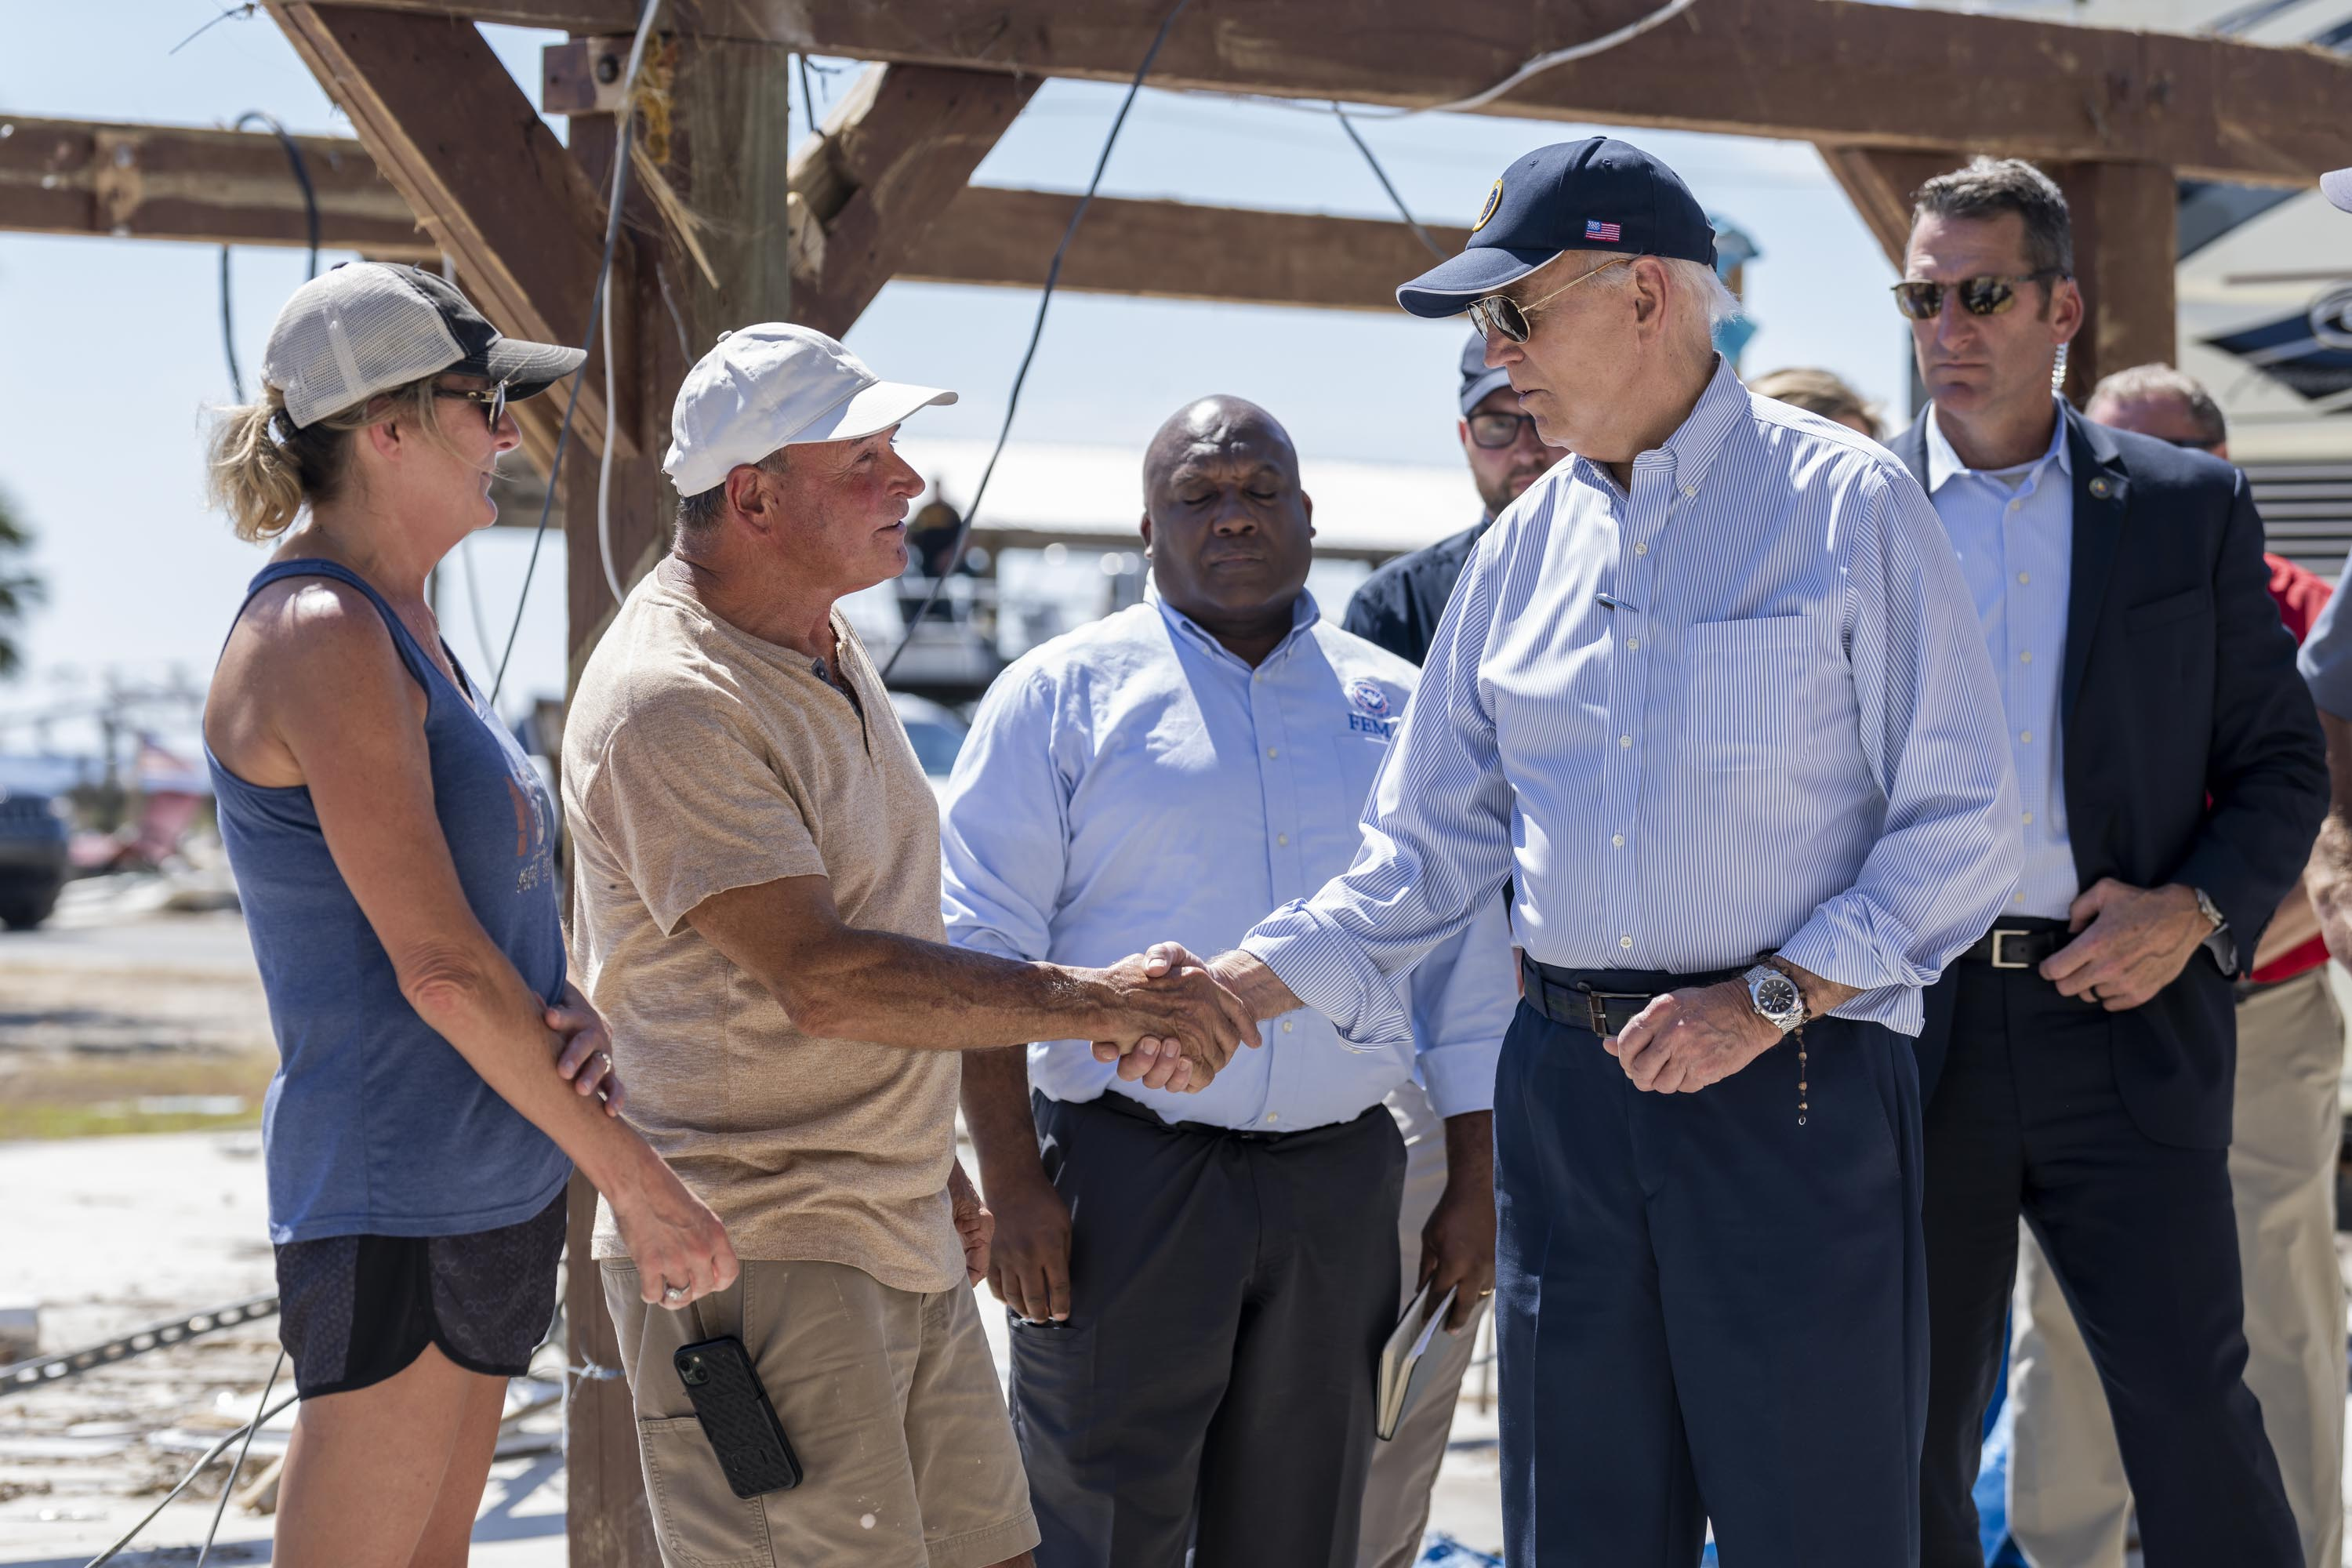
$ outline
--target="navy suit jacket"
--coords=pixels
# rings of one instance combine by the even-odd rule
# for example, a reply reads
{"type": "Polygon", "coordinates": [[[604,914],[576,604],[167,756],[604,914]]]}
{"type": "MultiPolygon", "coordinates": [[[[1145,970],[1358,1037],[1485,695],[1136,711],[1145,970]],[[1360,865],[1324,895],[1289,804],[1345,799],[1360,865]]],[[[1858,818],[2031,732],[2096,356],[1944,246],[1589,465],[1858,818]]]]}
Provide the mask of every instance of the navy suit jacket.
{"type": "MultiPolygon", "coordinates": [[[[2280,901],[2301,875],[2329,800],[2325,749],[2314,705],[2295,668],[2295,647],[2269,594],[2263,529],[2242,473],[2220,459],[2091,423],[2065,409],[2074,487],[2072,570],[2061,691],[2064,798],[2073,852],[2082,889],[2107,877],[2143,889],[2176,882],[2204,889],[2221,910],[2244,967],[2280,901]]],[[[2232,978],[2200,952],[2175,982],[2141,1007],[2111,1015],[2114,1071],[2122,1100],[2140,1131],[2163,1144],[2225,1147],[2231,1137],[2235,1048],[2232,978]]],[[[1930,1093],[1949,1037],[1950,984],[1933,990],[1920,1047],[1923,1089],[1930,1093]]],[[[1897,437],[1894,449],[1924,486],[1927,479],[1924,422],[1897,437]]]]}

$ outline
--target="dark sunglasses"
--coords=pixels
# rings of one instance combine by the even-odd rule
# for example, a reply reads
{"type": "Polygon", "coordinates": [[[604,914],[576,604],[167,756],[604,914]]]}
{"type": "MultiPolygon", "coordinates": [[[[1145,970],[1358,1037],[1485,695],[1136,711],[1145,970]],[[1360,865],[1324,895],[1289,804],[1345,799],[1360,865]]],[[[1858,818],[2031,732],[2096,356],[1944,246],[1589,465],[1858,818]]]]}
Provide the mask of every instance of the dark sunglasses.
{"type": "Polygon", "coordinates": [[[1535,421],[1528,415],[1489,412],[1472,416],[1466,421],[1472,443],[1481,448],[1492,450],[1505,449],[1516,445],[1523,429],[1532,431],[1535,427],[1535,421]]]}
{"type": "Polygon", "coordinates": [[[435,384],[433,394],[436,398],[459,399],[474,402],[483,409],[488,427],[495,434],[505,416],[507,405],[507,384],[502,381],[488,388],[481,390],[459,389],[435,384]]]}
{"type": "Polygon", "coordinates": [[[1526,343],[1532,331],[1528,314],[1593,277],[1634,258],[1622,256],[1596,267],[1524,307],[1507,296],[1497,294],[1481,298],[1467,307],[1471,319],[1482,332],[1498,333],[1514,343],[1526,343]]]}
{"type": "Polygon", "coordinates": [[[2071,275],[2059,268],[2042,268],[2019,276],[1988,275],[1970,278],[1950,285],[1932,280],[1905,279],[1892,286],[1897,307],[1906,317],[1916,321],[1931,320],[1940,315],[1947,289],[1956,291],[1960,307],[1970,315],[1984,317],[2004,313],[2015,304],[2019,284],[2066,279],[2071,275]]]}

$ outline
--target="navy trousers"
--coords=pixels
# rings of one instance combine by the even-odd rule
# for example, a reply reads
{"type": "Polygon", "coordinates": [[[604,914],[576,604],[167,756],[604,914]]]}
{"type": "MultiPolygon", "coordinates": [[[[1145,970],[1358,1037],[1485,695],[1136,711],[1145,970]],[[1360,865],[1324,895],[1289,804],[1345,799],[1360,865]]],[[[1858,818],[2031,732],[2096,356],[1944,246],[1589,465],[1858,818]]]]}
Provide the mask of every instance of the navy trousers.
{"type": "MultiPolygon", "coordinates": [[[[1918,1559],[1917,1465],[1924,1430],[1927,1372],[1919,1100],[1910,1043],[1876,1025],[1831,1019],[1806,1026],[1810,1108],[1800,1126],[1796,1046],[1784,1040],[1732,1078],[1691,1095],[1638,1092],[1591,1030],[1557,1024],[1523,1003],[1504,1043],[1496,1091],[1501,1442],[1507,1560],[1515,1568],[1686,1568],[1698,1563],[1710,1518],[1725,1568],[1903,1568],[1918,1559]]],[[[1615,973],[1601,989],[1667,990],[1672,977],[1615,973]]]]}
{"type": "Polygon", "coordinates": [[[1924,1559],[1930,1568],[1977,1568],[1983,1562],[1972,1491],[1979,1463],[1982,1415],[2004,1371],[2003,1327],[2015,1272],[2021,1211],[2050,1258],[2105,1387],[2149,1568],[2297,1568],[2303,1552],[2256,1400],[2243,1383],[2242,1284],[2226,1152],[2157,1143],[2134,1123],[2115,1083],[2111,1016],[2095,1004],[2065,997],[2032,969],[1997,971],[1979,962],[1956,963],[1928,998],[1931,1019],[1950,1039],[1925,1119],[1928,1177],[1926,1215],[1934,1331],[1928,1436],[1923,1475],[1924,1559]]]}

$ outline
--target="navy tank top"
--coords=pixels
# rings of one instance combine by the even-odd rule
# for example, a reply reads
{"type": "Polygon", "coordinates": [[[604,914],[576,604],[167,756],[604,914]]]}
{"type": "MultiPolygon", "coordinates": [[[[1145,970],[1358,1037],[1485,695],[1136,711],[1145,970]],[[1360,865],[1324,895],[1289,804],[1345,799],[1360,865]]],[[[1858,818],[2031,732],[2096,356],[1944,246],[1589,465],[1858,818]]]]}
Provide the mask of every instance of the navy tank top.
{"type": "MultiPolygon", "coordinates": [[[[282,1062],[266,1094],[263,1127],[272,1242],[278,1244],[352,1234],[422,1237],[465,1234],[516,1224],[541,1211],[565,1184],[572,1166],[553,1142],[511,1108],[404,998],[390,958],[332,861],[308,787],[256,787],[226,769],[206,745],[220,826],[238,885],[282,1062]]],[[[320,559],[271,563],[253,579],[246,599],[286,577],[327,577],[362,590],[382,616],[406,668],[426,694],[425,732],[438,822],[473,914],[535,993],[552,1001],[567,974],[553,856],[553,808],[529,759],[486,704],[443,675],[385,600],[351,570],[320,559]]]]}

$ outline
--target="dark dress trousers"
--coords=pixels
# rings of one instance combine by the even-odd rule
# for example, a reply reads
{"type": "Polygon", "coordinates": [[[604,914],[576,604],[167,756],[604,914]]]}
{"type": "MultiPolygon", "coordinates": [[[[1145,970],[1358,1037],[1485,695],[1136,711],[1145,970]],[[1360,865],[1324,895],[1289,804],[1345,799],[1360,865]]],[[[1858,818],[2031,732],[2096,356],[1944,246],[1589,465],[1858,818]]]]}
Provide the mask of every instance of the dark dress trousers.
{"type": "MultiPolygon", "coordinates": [[[[1957,960],[1929,994],[1919,1050],[1925,1120],[1930,1378],[1921,1494],[1926,1568],[1981,1568],[1974,1504],[1982,1416],[1998,1378],[2021,1211],[2047,1252],[2101,1374],[2137,1507],[2147,1568],[2294,1568],[2301,1551],[2257,1404],[2245,1387],[2241,1279],[2226,1163],[2235,1052],[2232,979],[2202,950],[2174,982],[2143,1006],[2117,1013],[2063,996],[2034,970],[1957,960]]],[[[2242,474],[2215,458],[2089,423],[2066,409],[2073,490],[2072,570],[2060,695],[2065,813],[2081,889],[2109,877],[2134,887],[2201,887],[2220,908],[2242,963],[2304,866],[2328,799],[2325,753],[2315,711],[2268,589],[2262,526],[2242,474]]],[[[1927,476],[1924,423],[1899,437],[1895,449],[1925,485],[1927,476]]]]}

